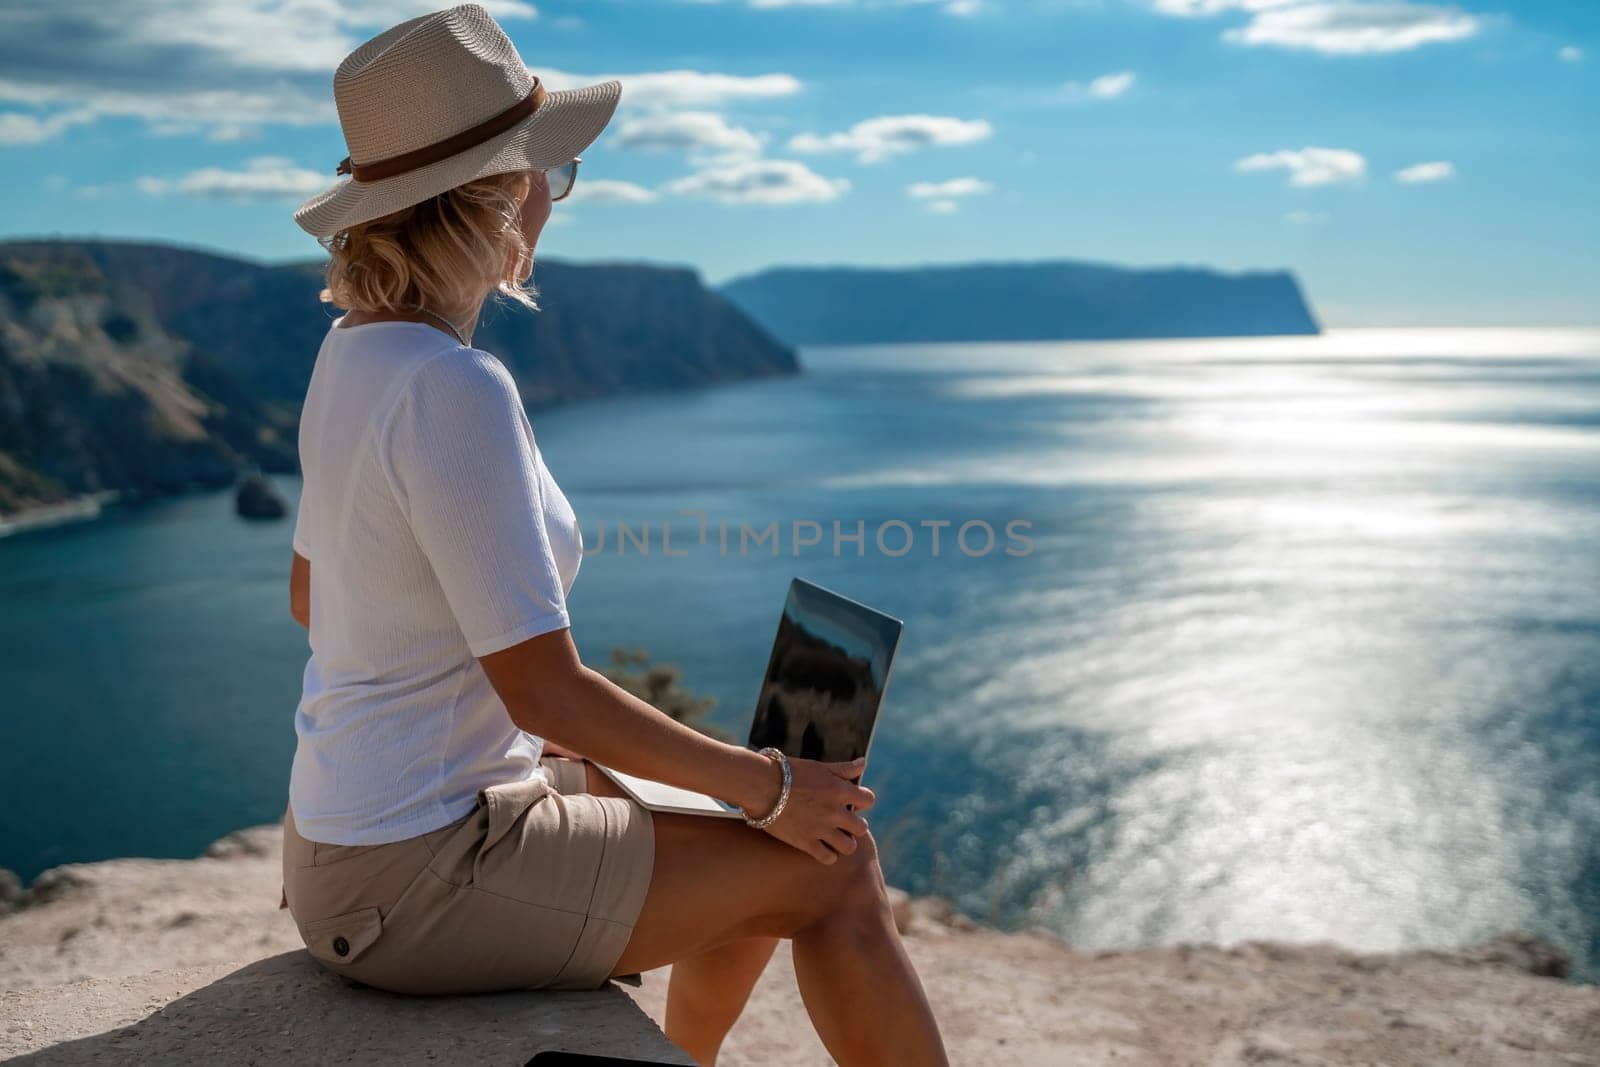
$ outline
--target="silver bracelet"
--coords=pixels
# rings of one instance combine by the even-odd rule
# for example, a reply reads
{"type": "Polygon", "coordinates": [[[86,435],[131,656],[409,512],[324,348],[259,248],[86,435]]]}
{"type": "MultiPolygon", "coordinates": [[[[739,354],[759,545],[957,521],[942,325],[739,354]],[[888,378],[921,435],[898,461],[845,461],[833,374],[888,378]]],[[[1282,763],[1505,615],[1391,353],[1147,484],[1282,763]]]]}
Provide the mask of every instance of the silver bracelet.
{"type": "Polygon", "coordinates": [[[776,760],[780,765],[782,773],[782,783],[779,797],[770,812],[760,819],[753,819],[741,808],[741,813],[747,826],[758,829],[764,829],[772,824],[783,812],[791,793],[792,773],[788,757],[779,749],[772,747],[760,749],[760,754],[776,760]]]}

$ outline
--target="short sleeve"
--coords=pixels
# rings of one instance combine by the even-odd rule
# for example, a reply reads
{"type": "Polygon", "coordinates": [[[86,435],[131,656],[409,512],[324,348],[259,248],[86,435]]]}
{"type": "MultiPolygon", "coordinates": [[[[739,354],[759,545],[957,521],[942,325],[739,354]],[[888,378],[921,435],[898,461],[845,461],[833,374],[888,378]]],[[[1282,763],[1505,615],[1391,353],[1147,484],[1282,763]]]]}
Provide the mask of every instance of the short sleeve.
{"type": "Polygon", "coordinates": [[[416,540],[429,561],[473,656],[484,656],[569,624],[560,572],[547,533],[544,496],[532,431],[510,373],[492,355],[474,350],[453,349],[431,359],[414,374],[383,425],[379,452],[416,540]]]}

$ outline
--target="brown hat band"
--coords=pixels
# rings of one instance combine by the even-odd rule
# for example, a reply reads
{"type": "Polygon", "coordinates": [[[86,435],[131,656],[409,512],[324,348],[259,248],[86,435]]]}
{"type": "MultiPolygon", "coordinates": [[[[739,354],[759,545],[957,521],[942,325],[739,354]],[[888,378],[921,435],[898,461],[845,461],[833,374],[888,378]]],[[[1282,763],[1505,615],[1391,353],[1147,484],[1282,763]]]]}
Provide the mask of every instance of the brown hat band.
{"type": "Polygon", "coordinates": [[[487,141],[513,127],[543,104],[547,93],[536,77],[534,87],[524,99],[489,119],[443,140],[403,154],[365,164],[354,164],[348,156],[336,167],[336,174],[350,174],[357,182],[373,182],[403,174],[442,161],[487,141]]]}

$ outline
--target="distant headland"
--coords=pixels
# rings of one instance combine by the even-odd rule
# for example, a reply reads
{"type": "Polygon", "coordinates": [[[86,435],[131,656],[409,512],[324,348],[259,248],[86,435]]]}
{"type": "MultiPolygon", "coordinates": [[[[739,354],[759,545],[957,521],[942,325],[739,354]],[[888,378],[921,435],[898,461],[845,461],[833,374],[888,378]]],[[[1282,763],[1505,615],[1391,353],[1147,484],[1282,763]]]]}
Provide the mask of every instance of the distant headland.
{"type": "Polygon", "coordinates": [[[1317,334],[1320,329],[1295,277],[1287,271],[1227,273],[1196,267],[1141,269],[1072,261],[978,263],[898,268],[858,267],[786,267],[769,269],[724,283],[719,290],[785,343],[805,345],[982,341],[1135,339],[1317,334]]]}

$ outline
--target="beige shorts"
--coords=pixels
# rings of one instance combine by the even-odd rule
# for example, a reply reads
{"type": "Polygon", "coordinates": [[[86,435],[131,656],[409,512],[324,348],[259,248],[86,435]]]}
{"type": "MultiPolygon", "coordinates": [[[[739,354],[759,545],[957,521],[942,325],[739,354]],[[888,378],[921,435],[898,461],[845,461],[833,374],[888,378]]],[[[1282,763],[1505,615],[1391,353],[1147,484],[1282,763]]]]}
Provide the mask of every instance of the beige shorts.
{"type": "Polygon", "coordinates": [[[626,946],[650,883],[655,856],[651,813],[631,801],[587,794],[582,762],[547,757],[544,766],[548,779],[508,783],[483,790],[473,811],[448,826],[400,842],[347,847],[309,841],[296,832],[291,810],[284,820],[283,897],[311,954],[331,971],[378,988],[409,994],[445,994],[531,988],[595,989],[606,980],[626,946]]]}

